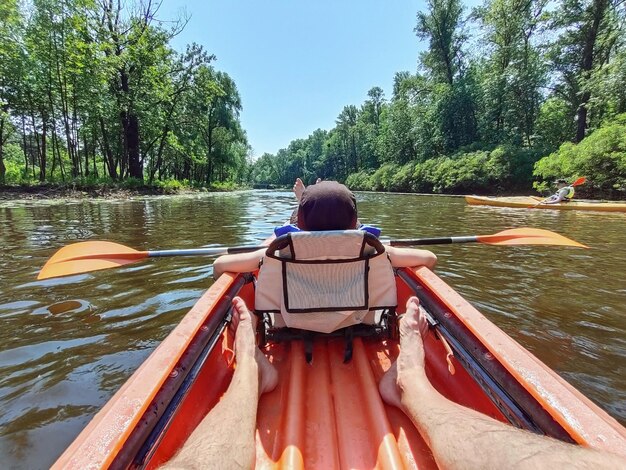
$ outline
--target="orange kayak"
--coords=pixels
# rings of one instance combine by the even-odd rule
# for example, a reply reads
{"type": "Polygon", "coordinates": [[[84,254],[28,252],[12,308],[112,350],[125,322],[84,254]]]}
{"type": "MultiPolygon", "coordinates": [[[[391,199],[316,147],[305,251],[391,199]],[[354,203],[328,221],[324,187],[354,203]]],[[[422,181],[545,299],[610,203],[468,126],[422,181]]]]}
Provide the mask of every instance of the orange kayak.
{"type": "MultiPolygon", "coordinates": [[[[393,334],[353,338],[352,359],[344,364],[346,338],[317,336],[308,347],[300,340],[269,341],[264,352],[279,371],[279,385],[275,390],[262,396],[258,408],[256,441],[257,468],[437,468],[429,448],[407,417],[400,410],[383,404],[376,385],[398,354],[398,343],[393,334]],[[316,360],[307,363],[307,348],[316,360]]],[[[505,422],[572,443],[608,450],[626,456],[626,429],[487,319],[429,269],[423,268],[398,270],[396,281],[399,305],[415,294],[436,324],[425,338],[427,372],[434,386],[448,398],[505,422]],[[454,356],[449,356],[442,338],[450,345],[454,356]]],[[[170,459],[225,392],[233,372],[230,359],[232,340],[225,329],[232,296],[240,295],[251,308],[255,300],[251,275],[226,274],[213,284],[164,341],[100,411],[55,464],[53,468],[155,468],[170,459]]]]}
{"type": "Polygon", "coordinates": [[[469,196],[465,196],[466,202],[471,205],[484,205],[500,207],[535,209],[564,210],[598,211],[605,212],[626,212],[626,203],[602,201],[591,201],[575,200],[563,203],[549,204],[540,204],[545,198],[529,196],[494,197],[469,196]]]}

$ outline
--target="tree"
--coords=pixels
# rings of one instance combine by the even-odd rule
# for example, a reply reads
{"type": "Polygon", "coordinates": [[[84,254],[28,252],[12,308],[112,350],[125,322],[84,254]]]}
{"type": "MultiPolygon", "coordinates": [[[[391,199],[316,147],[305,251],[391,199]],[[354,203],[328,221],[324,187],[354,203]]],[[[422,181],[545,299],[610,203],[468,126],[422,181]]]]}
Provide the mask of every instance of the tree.
{"type": "Polygon", "coordinates": [[[429,41],[429,49],[420,55],[421,63],[428,71],[433,79],[438,82],[444,82],[452,86],[463,69],[463,46],[467,38],[463,29],[464,23],[462,18],[463,8],[460,0],[428,0],[428,13],[421,12],[417,13],[417,24],[415,31],[418,37],[429,41]]]}
{"type": "Polygon", "coordinates": [[[438,120],[436,125],[442,138],[443,152],[452,152],[461,146],[473,142],[477,136],[477,127],[473,95],[469,87],[471,83],[464,74],[466,67],[463,50],[467,37],[464,29],[463,8],[459,0],[428,0],[429,11],[418,13],[415,31],[418,37],[429,41],[429,49],[420,55],[420,62],[426,73],[426,77],[432,82],[430,104],[437,109],[435,116],[438,120]]]}
{"type": "Polygon", "coordinates": [[[575,142],[580,142],[586,135],[590,120],[589,105],[596,90],[592,87],[593,77],[610,59],[618,43],[619,34],[621,26],[619,9],[622,0],[562,0],[558,8],[554,12],[552,20],[552,28],[560,33],[551,45],[550,56],[553,68],[559,73],[559,79],[554,85],[555,91],[569,103],[576,120],[576,132],[573,137],[575,142]]]}
{"type": "Polygon", "coordinates": [[[18,5],[16,0],[8,0],[0,3],[0,184],[4,182],[6,173],[6,167],[4,161],[4,148],[13,132],[14,127],[11,121],[11,112],[16,107],[19,94],[19,85],[23,75],[23,70],[20,64],[24,61],[20,46],[22,24],[18,5]]]}
{"type": "Polygon", "coordinates": [[[482,51],[488,51],[489,55],[482,62],[479,73],[479,80],[481,84],[483,108],[481,130],[488,140],[495,143],[510,143],[531,145],[541,101],[541,89],[545,83],[545,68],[539,49],[535,44],[534,37],[540,26],[542,15],[548,0],[487,0],[483,6],[475,9],[474,14],[485,34],[480,44],[482,51]]]}

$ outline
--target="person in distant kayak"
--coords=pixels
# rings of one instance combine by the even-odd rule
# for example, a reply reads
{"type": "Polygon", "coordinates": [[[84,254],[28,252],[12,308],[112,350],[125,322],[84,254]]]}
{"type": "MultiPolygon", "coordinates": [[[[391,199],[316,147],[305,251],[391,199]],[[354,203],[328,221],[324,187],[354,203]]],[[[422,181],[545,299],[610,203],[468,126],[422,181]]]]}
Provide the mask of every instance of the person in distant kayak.
{"type": "MultiPolygon", "coordinates": [[[[297,227],[281,227],[276,230],[277,235],[290,230],[322,231],[335,230],[351,230],[359,227],[356,199],[353,193],[344,185],[334,181],[321,181],[304,189],[300,195],[297,216],[297,227]]],[[[215,279],[227,271],[239,273],[244,272],[251,272],[257,270],[260,262],[265,254],[265,248],[253,252],[221,256],[213,263],[213,275],[215,279]]],[[[436,255],[428,250],[408,248],[386,247],[385,249],[393,267],[408,267],[425,266],[431,269],[436,265],[437,259],[436,255]]]]}
{"type": "Polygon", "coordinates": [[[542,202],[542,204],[554,204],[564,202],[569,202],[574,196],[575,190],[573,186],[569,184],[565,179],[559,179],[555,182],[557,186],[557,192],[542,202]]]}
{"type": "MultiPolygon", "coordinates": [[[[425,370],[425,356],[422,338],[428,328],[427,321],[420,312],[418,298],[412,297],[407,301],[406,312],[400,320],[400,352],[396,361],[381,379],[379,389],[383,400],[390,405],[398,407],[409,417],[429,446],[438,467],[451,469],[516,468],[565,468],[569,469],[586,468],[609,469],[626,468],[626,460],[617,455],[567,443],[521,430],[453,402],[441,395],[430,383],[425,370]]],[[[251,469],[255,467],[256,451],[255,437],[258,402],[261,395],[274,389],[278,382],[278,372],[256,345],[254,318],[241,298],[235,297],[233,301],[233,321],[230,326],[235,333],[235,353],[237,366],[228,389],[220,401],[208,414],[193,432],[179,453],[163,466],[170,469],[195,468],[251,469]]]]}

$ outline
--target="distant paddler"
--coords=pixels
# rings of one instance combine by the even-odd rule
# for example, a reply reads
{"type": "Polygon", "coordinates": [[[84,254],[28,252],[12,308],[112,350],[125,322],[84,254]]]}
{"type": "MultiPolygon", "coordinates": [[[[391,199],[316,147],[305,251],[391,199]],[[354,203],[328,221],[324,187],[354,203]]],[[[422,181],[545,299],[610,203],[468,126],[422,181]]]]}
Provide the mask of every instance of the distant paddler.
{"type": "Polygon", "coordinates": [[[536,205],[545,204],[549,204],[566,203],[572,200],[575,194],[575,186],[582,185],[586,180],[585,176],[578,179],[570,184],[564,179],[559,179],[555,181],[557,188],[557,192],[551,196],[536,205]]]}

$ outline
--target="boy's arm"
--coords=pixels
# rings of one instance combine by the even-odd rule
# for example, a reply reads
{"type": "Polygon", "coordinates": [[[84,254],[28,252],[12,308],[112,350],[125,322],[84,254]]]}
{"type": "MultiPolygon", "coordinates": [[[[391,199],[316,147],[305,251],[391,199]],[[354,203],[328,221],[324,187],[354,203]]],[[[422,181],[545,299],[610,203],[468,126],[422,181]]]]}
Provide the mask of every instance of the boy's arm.
{"type": "Polygon", "coordinates": [[[393,267],[408,267],[425,266],[430,269],[434,268],[437,262],[437,258],[435,254],[428,250],[419,249],[394,247],[388,246],[386,249],[393,267]]]}
{"type": "Polygon", "coordinates": [[[213,264],[213,275],[214,279],[217,279],[226,271],[238,273],[251,272],[257,270],[259,266],[259,262],[267,249],[263,248],[253,252],[228,255],[224,255],[217,258],[213,264]]]}

